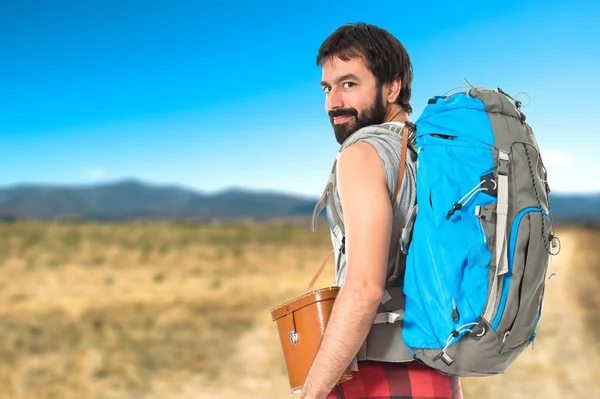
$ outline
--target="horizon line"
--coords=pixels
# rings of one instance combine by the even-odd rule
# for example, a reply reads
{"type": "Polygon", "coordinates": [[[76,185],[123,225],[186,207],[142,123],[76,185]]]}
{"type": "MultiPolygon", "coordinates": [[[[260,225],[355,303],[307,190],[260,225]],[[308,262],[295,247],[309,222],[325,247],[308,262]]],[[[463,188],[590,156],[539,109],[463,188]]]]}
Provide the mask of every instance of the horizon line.
{"type": "MultiPolygon", "coordinates": [[[[25,181],[6,184],[0,184],[0,190],[8,190],[29,187],[58,188],[76,189],[81,188],[89,188],[120,185],[121,184],[138,184],[149,187],[160,188],[170,188],[183,190],[205,195],[215,195],[233,191],[240,191],[248,193],[263,194],[273,194],[298,197],[302,197],[310,199],[318,198],[321,194],[311,194],[298,192],[294,192],[273,187],[269,188],[255,188],[238,184],[234,184],[211,190],[204,190],[187,184],[176,182],[162,183],[137,177],[120,177],[122,178],[106,179],[90,182],[70,183],[25,181]]],[[[573,191],[551,190],[550,195],[571,196],[600,196],[600,190],[590,191],[573,191]]]]}

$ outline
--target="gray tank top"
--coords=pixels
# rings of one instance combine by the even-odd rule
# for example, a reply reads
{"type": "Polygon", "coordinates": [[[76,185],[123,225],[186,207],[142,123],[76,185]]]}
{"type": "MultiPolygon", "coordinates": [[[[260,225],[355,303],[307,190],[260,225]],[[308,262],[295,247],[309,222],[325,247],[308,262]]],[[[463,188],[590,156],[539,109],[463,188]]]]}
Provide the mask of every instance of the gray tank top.
{"type": "MultiPolygon", "coordinates": [[[[361,141],[367,142],[373,146],[377,151],[381,160],[385,174],[390,200],[395,192],[398,178],[400,162],[400,152],[402,144],[402,131],[404,124],[400,122],[391,122],[386,124],[398,126],[394,131],[380,128],[375,132],[371,129],[361,129],[347,139],[344,143],[342,149],[361,141]]],[[[407,159],[402,186],[397,196],[394,206],[391,243],[388,264],[388,278],[392,275],[396,266],[400,238],[402,230],[406,224],[408,217],[416,204],[416,176],[417,158],[414,137],[410,137],[407,152],[407,159]]],[[[335,284],[341,286],[345,279],[346,271],[345,259],[340,260],[336,273],[335,284]]],[[[334,195],[334,203],[338,214],[343,215],[340,198],[336,189],[334,195]]],[[[336,266],[338,261],[339,248],[341,244],[332,232],[332,242],[334,246],[336,257],[336,266]]],[[[398,266],[403,267],[403,259],[398,266]]]]}
{"type": "MultiPolygon", "coordinates": [[[[414,359],[404,342],[402,336],[402,318],[395,315],[403,315],[404,299],[403,291],[405,258],[399,251],[401,234],[416,204],[416,178],[417,158],[414,135],[409,138],[405,171],[402,186],[393,205],[393,218],[391,243],[389,251],[386,293],[378,311],[378,315],[394,315],[393,319],[386,321],[377,321],[372,327],[355,360],[368,360],[388,362],[406,362],[414,359]]],[[[386,127],[372,127],[361,129],[348,138],[343,145],[341,151],[353,144],[362,141],[367,142],[375,148],[381,160],[385,174],[390,201],[395,191],[399,172],[403,124],[394,122],[386,127]]],[[[334,248],[336,269],[334,285],[343,286],[346,274],[346,258],[340,252],[341,242],[339,232],[332,231],[331,235],[334,248]]],[[[328,201],[327,208],[328,217],[335,211],[343,220],[343,213],[338,192],[335,189],[327,195],[332,195],[334,201],[328,201]],[[329,208],[335,205],[335,210],[329,208]]],[[[358,363],[352,363],[355,371],[358,367],[358,363]]]]}

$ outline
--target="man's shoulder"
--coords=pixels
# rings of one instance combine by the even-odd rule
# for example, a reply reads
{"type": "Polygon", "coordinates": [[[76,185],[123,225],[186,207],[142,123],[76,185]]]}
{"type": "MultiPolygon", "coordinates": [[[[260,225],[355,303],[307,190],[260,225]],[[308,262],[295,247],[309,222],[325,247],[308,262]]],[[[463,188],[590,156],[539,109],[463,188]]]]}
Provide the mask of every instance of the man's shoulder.
{"type": "Polygon", "coordinates": [[[339,154],[337,165],[337,171],[338,179],[345,181],[349,184],[356,182],[363,185],[366,182],[379,180],[385,183],[385,172],[382,166],[380,154],[376,147],[371,143],[367,141],[359,141],[347,147],[339,154]]]}
{"type": "Polygon", "coordinates": [[[393,141],[401,141],[404,123],[400,122],[387,122],[382,124],[372,125],[361,128],[348,137],[341,148],[352,146],[359,142],[372,140],[393,141]]]}
{"type": "MultiPolygon", "coordinates": [[[[363,164],[365,172],[370,174],[378,180],[381,175],[381,179],[387,187],[388,193],[391,199],[395,192],[398,181],[398,174],[400,170],[402,139],[404,123],[396,122],[377,126],[376,130],[374,127],[361,129],[351,136],[348,143],[344,143],[346,148],[340,153],[340,157],[347,155],[351,162],[358,165],[363,164]]],[[[406,211],[412,209],[415,193],[415,179],[417,160],[415,148],[410,143],[412,138],[409,136],[409,146],[405,156],[405,167],[401,191],[398,195],[395,206],[406,211]]]]}

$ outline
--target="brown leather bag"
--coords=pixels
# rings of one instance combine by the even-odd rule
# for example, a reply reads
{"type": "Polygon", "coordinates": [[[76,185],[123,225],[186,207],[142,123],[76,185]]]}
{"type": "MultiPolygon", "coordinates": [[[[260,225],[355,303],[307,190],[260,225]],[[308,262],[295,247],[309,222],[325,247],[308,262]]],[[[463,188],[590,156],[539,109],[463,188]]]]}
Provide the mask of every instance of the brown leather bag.
{"type": "MultiPolygon", "coordinates": [[[[301,296],[283,304],[271,310],[272,319],[276,322],[278,333],[282,348],[291,391],[295,394],[300,393],[317,352],[336,297],[340,288],[335,286],[310,291],[301,296]]],[[[338,383],[351,379],[352,375],[349,366],[342,376],[338,383]]]]}
{"type": "MultiPolygon", "coordinates": [[[[313,290],[314,285],[323,271],[333,253],[333,248],[328,254],[314,276],[303,295],[282,304],[270,310],[271,317],[276,324],[282,349],[290,387],[293,394],[300,393],[318,350],[336,298],[339,292],[339,287],[334,286],[313,290]]],[[[404,125],[403,133],[400,167],[397,185],[391,203],[394,204],[402,184],[405,167],[406,153],[409,134],[408,125],[404,125]]],[[[338,382],[339,384],[352,379],[350,364],[338,382]]]]}

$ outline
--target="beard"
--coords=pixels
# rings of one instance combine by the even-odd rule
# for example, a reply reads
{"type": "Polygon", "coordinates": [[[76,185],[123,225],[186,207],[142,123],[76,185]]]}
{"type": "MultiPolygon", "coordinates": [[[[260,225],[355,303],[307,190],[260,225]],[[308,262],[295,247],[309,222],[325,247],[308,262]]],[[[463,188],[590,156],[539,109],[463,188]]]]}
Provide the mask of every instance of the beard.
{"type": "Polygon", "coordinates": [[[360,114],[353,108],[347,108],[334,110],[329,112],[330,121],[332,125],[337,142],[341,145],[349,137],[355,132],[364,127],[383,123],[386,115],[386,110],[383,98],[382,92],[378,90],[374,103],[360,114]],[[354,118],[343,124],[335,124],[333,120],[334,117],[339,117],[342,116],[350,116],[354,118]]]}

